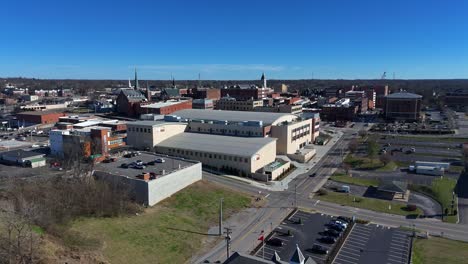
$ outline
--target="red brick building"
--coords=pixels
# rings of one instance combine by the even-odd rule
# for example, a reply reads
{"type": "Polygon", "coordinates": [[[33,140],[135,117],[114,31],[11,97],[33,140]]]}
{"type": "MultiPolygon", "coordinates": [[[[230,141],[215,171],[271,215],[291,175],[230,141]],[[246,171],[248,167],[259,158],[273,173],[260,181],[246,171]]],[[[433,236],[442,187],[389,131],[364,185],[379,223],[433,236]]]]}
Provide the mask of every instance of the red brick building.
{"type": "Polygon", "coordinates": [[[24,112],[16,114],[17,119],[20,123],[24,123],[27,127],[29,125],[40,124],[54,124],[58,122],[59,121],[59,117],[65,116],[65,114],[61,112],[45,111],[32,111],[28,112],[24,112]]]}
{"type": "Polygon", "coordinates": [[[383,109],[385,118],[389,120],[394,120],[415,121],[420,119],[421,106],[422,102],[422,96],[416,94],[405,92],[397,92],[389,95],[385,97],[384,105],[383,109]]]}
{"type": "Polygon", "coordinates": [[[244,85],[236,85],[238,86],[234,86],[227,88],[225,88],[221,89],[221,97],[228,97],[228,96],[240,101],[249,100],[253,98],[255,100],[261,99],[267,96],[264,92],[264,89],[260,88],[256,86],[244,85]]]}
{"type": "Polygon", "coordinates": [[[135,111],[137,115],[146,114],[150,114],[167,115],[179,110],[188,109],[192,109],[192,99],[186,99],[184,100],[170,100],[158,102],[150,103],[141,103],[137,105],[135,111]]]}
{"type": "Polygon", "coordinates": [[[191,97],[194,99],[206,99],[219,100],[221,97],[221,93],[220,89],[212,88],[194,88],[190,90],[191,91],[187,94],[190,98],[191,97]]]}

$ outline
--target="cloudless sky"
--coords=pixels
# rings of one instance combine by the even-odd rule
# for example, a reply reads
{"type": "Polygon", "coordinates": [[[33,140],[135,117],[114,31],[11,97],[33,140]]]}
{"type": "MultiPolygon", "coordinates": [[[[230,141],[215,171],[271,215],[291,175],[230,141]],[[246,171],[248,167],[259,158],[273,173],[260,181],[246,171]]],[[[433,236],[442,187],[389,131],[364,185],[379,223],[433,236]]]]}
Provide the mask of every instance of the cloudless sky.
{"type": "Polygon", "coordinates": [[[57,0],[0,0],[0,77],[18,76],[44,78],[126,79],[133,76],[133,67],[138,67],[140,79],[169,79],[172,73],[176,79],[197,79],[200,72],[202,79],[259,79],[263,70],[268,78],[298,79],[302,78],[335,79],[379,78],[385,70],[389,79],[395,71],[396,78],[412,79],[425,78],[468,78],[468,1],[464,0],[294,0],[283,1],[243,0],[151,0],[139,1],[79,0],[75,1],[57,0]]]}

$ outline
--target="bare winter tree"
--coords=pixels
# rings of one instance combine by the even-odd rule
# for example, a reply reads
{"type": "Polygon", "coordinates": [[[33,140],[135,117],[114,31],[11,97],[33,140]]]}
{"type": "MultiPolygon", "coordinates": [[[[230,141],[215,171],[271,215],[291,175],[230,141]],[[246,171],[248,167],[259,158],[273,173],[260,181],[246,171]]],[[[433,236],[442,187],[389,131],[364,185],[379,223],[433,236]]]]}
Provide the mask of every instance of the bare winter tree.
{"type": "Polygon", "coordinates": [[[348,146],[348,148],[351,154],[355,153],[357,150],[359,146],[359,142],[355,139],[351,140],[348,146]]]}
{"type": "Polygon", "coordinates": [[[392,161],[392,160],[391,156],[387,153],[381,155],[380,154],[379,159],[384,165],[385,166],[392,161]]]}
{"type": "Polygon", "coordinates": [[[0,263],[17,263],[24,264],[37,262],[37,251],[39,243],[39,238],[37,234],[33,232],[33,226],[30,218],[33,218],[34,210],[25,204],[21,205],[24,211],[18,212],[13,204],[8,201],[4,200],[0,206],[0,259],[0,263]]]}

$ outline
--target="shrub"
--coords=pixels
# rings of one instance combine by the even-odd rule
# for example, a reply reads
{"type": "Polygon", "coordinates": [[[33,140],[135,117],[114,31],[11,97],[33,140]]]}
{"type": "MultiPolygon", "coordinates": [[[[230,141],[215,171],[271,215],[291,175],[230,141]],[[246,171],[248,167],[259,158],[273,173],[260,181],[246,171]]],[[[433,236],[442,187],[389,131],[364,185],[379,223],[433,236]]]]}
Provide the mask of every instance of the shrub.
{"type": "Polygon", "coordinates": [[[322,188],[316,193],[321,196],[329,194],[328,193],[328,191],[322,188]]]}
{"type": "Polygon", "coordinates": [[[406,206],[406,210],[412,212],[412,211],[416,211],[417,210],[417,206],[413,204],[409,204],[406,206]]]}

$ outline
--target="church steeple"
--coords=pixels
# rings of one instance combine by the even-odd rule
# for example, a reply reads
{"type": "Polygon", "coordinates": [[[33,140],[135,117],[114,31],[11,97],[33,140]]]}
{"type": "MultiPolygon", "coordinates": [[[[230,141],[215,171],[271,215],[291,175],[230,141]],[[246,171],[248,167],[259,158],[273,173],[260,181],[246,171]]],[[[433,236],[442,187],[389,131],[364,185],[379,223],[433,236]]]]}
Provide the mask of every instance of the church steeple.
{"type": "Polygon", "coordinates": [[[135,84],[134,89],[137,90],[139,89],[139,86],[137,74],[137,70],[135,67],[135,84]]]}
{"type": "Polygon", "coordinates": [[[263,80],[263,87],[261,88],[267,88],[267,81],[264,73],[262,73],[261,80],[262,82],[263,80]]]}

